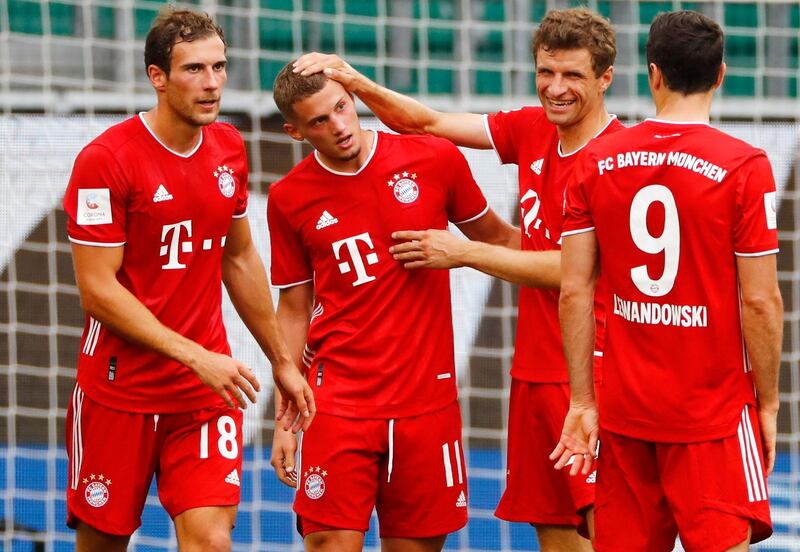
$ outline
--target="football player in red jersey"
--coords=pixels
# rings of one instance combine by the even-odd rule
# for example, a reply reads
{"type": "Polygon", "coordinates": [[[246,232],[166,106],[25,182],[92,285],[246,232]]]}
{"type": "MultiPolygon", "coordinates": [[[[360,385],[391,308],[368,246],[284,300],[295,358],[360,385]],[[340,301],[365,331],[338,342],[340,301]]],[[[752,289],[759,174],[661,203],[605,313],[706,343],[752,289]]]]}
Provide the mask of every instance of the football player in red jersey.
{"type": "Polygon", "coordinates": [[[647,46],[649,82],[657,117],[592,143],[584,152],[568,186],[562,269],[561,322],[573,393],[560,442],[551,457],[560,469],[572,461],[571,473],[587,473],[599,434],[602,445],[597,464],[596,551],[672,551],[677,534],[687,550],[710,551],[742,550],[772,534],[766,479],[774,464],[782,324],[782,302],[777,282],[776,255],[778,250],[775,181],[765,152],[708,125],[712,97],[724,78],[724,36],[717,23],[697,12],[683,11],[657,15],[651,26],[647,46]],[[607,334],[598,418],[592,375],[593,320],[590,314],[597,268],[604,277],[607,334]]]}
{"type": "MultiPolygon", "coordinates": [[[[623,125],[605,110],[604,96],[612,81],[616,49],[615,34],[608,21],[588,9],[579,8],[547,12],[533,38],[537,91],[542,107],[528,107],[486,115],[437,112],[412,99],[375,84],[334,55],[310,54],[299,59],[295,68],[304,74],[323,70],[361,98],[387,126],[404,133],[429,133],[446,138],[461,146],[495,150],[501,162],[518,164],[521,235],[521,250],[461,239],[443,230],[400,232],[395,237],[406,241],[393,248],[396,258],[405,262],[408,268],[469,266],[520,285],[519,311],[509,410],[507,486],[495,514],[502,519],[534,524],[543,552],[590,550],[590,543],[575,532],[577,526],[585,536],[591,529],[591,507],[594,501],[594,476],[578,480],[554,471],[547,455],[558,441],[569,400],[568,380],[558,323],[558,289],[560,278],[560,244],[565,184],[581,149],[595,137],[619,131],[623,125]]],[[[596,361],[601,363],[602,337],[598,336],[596,361]]],[[[602,308],[598,305],[598,317],[602,319],[602,308]]]]}
{"type": "Polygon", "coordinates": [[[221,282],[225,285],[238,312],[272,363],[278,386],[292,404],[283,403],[288,418],[299,412],[296,427],[309,424],[314,412],[312,393],[283,342],[272,307],[265,270],[253,244],[247,219],[247,164],[243,139],[232,126],[215,122],[226,77],[225,43],[221,30],[207,15],[167,8],[158,16],[145,42],[145,65],[158,99],[156,107],[110,128],[80,151],[64,199],[77,282],[87,320],[79,354],[77,382],[67,414],[69,473],[67,496],[68,524],[77,530],[77,551],[125,551],[130,535],[137,529],[152,476],[156,473],[160,500],[174,522],[181,550],[228,550],[240,494],[242,409],[255,398],[260,385],[250,368],[231,358],[221,312],[221,282]]]}
{"type": "Polygon", "coordinates": [[[361,549],[373,507],[377,509],[383,549],[391,552],[440,551],[448,534],[464,526],[467,520],[467,484],[454,360],[449,273],[437,270],[408,271],[391,256],[392,233],[402,229],[446,228],[450,220],[468,236],[510,246],[519,245],[519,232],[491,212],[463,156],[451,142],[430,136],[403,136],[361,129],[352,96],[337,82],[319,73],[307,77],[294,73],[288,64],[275,79],[274,98],[286,121],[285,130],[293,139],[309,141],[316,150],[270,188],[268,206],[273,284],[281,289],[277,316],[296,361],[305,363],[318,409],[313,427],[303,433],[295,465],[296,442],[291,432],[276,430],[271,461],[280,480],[298,489],[294,503],[307,550],[349,552],[361,549]]]}

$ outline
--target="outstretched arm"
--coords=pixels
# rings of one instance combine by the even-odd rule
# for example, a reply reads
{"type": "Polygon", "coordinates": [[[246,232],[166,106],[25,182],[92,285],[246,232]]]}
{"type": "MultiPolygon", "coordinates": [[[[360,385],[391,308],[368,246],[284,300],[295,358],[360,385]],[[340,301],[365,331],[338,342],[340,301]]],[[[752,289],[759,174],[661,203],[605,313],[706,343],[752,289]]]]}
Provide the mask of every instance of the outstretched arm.
{"type": "Polygon", "coordinates": [[[737,269],[741,291],[743,332],[757,395],[759,418],[767,468],[767,473],[771,472],[774,466],[776,450],[777,416],[779,406],[778,381],[783,324],[783,306],[777,280],[776,254],[759,257],[737,257],[737,269]]]}
{"type": "Polygon", "coordinates": [[[592,459],[596,456],[599,426],[593,379],[593,353],[595,337],[595,319],[593,311],[594,293],[598,250],[595,231],[564,237],[562,248],[562,278],[559,311],[564,351],[568,367],[571,396],[569,408],[559,442],[549,458],[556,461],[555,467],[559,469],[571,464],[570,475],[579,473],[588,474],[592,466],[592,459]]]}
{"type": "Polygon", "coordinates": [[[285,418],[285,424],[290,426],[294,420],[294,430],[307,429],[315,412],[313,394],[298,366],[293,361],[280,330],[274,310],[265,269],[253,242],[247,217],[233,220],[229,230],[222,262],[222,277],[232,302],[239,315],[271,363],[276,386],[286,399],[276,411],[278,421],[285,418]]]}
{"type": "Polygon", "coordinates": [[[379,85],[360,73],[338,56],[313,52],[302,56],[294,63],[295,71],[305,75],[323,72],[329,77],[339,82],[349,91],[357,95],[383,123],[399,133],[412,134],[430,134],[448,139],[457,145],[479,149],[491,149],[492,145],[486,131],[483,115],[471,113],[449,113],[436,111],[409,97],[398,93],[379,85]]]}
{"type": "Polygon", "coordinates": [[[426,268],[453,268],[466,266],[510,282],[532,287],[549,288],[558,288],[560,284],[560,252],[556,250],[550,251],[520,251],[521,240],[520,230],[503,221],[490,209],[487,214],[476,220],[458,226],[469,239],[465,240],[445,230],[433,229],[422,231],[409,231],[395,232],[392,238],[405,241],[389,249],[396,260],[403,262],[407,269],[426,268]]]}

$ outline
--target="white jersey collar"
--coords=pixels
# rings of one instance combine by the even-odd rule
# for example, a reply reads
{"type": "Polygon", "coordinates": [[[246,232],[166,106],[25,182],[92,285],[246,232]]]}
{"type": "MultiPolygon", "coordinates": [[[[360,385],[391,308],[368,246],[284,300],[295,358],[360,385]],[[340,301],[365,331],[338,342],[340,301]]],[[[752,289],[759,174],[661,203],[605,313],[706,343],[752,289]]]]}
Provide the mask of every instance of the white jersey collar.
{"type": "Polygon", "coordinates": [[[650,122],[662,124],[679,125],[691,125],[712,126],[708,123],[703,121],[672,121],[654,118],[646,118],[644,122],[650,122]]]}
{"type": "Polygon", "coordinates": [[[362,166],[357,171],[352,173],[348,172],[343,172],[335,170],[327,166],[321,159],[317,150],[314,150],[314,157],[317,162],[322,168],[331,173],[340,176],[349,176],[347,177],[355,176],[361,173],[369,164],[377,148],[379,135],[375,130],[368,129],[368,131],[373,133],[374,137],[372,146],[368,156],[362,166]]]}
{"type": "Polygon", "coordinates": [[[185,154],[180,153],[173,150],[164,144],[153,131],[149,126],[144,117],[145,112],[139,112],[138,116],[144,126],[154,139],[165,149],[172,154],[182,158],[189,158],[197,152],[203,141],[203,133],[201,128],[200,138],[194,148],[189,152],[185,154]]]}
{"type": "Polygon", "coordinates": [[[601,135],[608,127],[618,117],[614,114],[611,114],[606,124],[591,138],[585,143],[581,146],[575,150],[571,152],[566,154],[562,153],[561,142],[559,138],[558,146],[557,151],[560,158],[566,158],[576,154],[584,148],[590,142],[594,139],[601,135]]]}

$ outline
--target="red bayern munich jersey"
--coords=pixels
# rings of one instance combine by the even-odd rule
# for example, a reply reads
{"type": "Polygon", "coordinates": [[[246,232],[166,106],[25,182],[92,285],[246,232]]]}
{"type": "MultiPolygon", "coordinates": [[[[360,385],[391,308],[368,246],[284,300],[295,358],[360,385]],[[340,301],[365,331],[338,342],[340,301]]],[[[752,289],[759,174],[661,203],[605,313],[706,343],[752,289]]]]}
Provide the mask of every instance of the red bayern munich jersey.
{"type": "MultiPolygon", "coordinates": [[[[238,132],[228,124],[216,123],[203,127],[201,141],[191,153],[184,155],[171,151],[152,134],[140,114],[110,128],[84,148],[76,160],[63,204],[68,217],[68,235],[72,243],[101,247],[124,246],[124,258],[116,279],[149,309],[161,323],[215,353],[230,354],[221,313],[221,257],[232,218],[245,216],[247,204],[247,165],[244,144],[238,132]]],[[[224,403],[186,366],[143,347],[125,341],[87,315],[78,363],[78,383],[88,396],[107,407],[134,412],[164,413],[188,411],[224,403]]]]}
{"type": "Polygon", "coordinates": [[[595,229],[600,251],[600,269],[606,282],[607,316],[600,422],[605,429],[639,439],[669,442],[689,442],[722,438],[736,432],[744,404],[754,404],[753,385],[743,349],[735,256],[757,256],[777,253],[775,184],[766,153],[703,123],[676,123],[648,120],[641,124],[589,145],[569,184],[564,236],[595,229]]]}
{"type": "Polygon", "coordinates": [[[314,280],[315,303],[304,356],[319,412],[348,417],[389,418],[419,415],[444,407],[456,399],[449,271],[428,269],[406,270],[387,250],[397,242],[391,238],[392,231],[447,228],[448,220],[459,223],[475,220],[488,212],[487,202],[475,182],[464,157],[451,142],[428,136],[402,136],[376,132],[369,158],[357,173],[340,173],[325,167],[314,152],[269,190],[268,213],[272,252],[271,276],[274,287],[285,288],[314,280]]]}
{"type": "MultiPolygon", "coordinates": [[[[522,249],[534,251],[560,250],[565,186],[580,149],[565,155],[561,153],[560,142],[556,126],[549,122],[542,107],[526,107],[517,110],[497,112],[486,116],[486,130],[494,148],[503,164],[518,164],[518,171],[522,249]]],[[[517,335],[511,374],[513,378],[529,382],[564,383],[568,381],[566,363],[563,352],[558,313],[559,290],[519,286],[517,335]]],[[[597,135],[603,136],[625,128],[615,117],[597,135]]],[[[602,352],[602,307],[596,305],[598,319],[597,350],[602,352]]]]}

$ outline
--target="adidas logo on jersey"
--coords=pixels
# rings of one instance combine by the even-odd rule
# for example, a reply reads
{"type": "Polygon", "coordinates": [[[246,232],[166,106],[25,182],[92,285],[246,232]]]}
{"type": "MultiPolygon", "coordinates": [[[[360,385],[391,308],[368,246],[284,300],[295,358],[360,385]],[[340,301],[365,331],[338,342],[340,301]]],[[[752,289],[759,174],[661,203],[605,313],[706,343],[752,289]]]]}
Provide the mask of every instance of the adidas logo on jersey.
{"type": "Polygon", "coordinates": [[[542,158],[533,162],[530,166],[531,170],[537,175],[541,175],[543,164],[544,159],[542,158]]]}
{"type": "Polygon", "coordinates": [[[153,202],[156,203],[171,200],[173,199],[173,195],[169,193],[163,184],[159,184],[159,186],[156,192],[153,197],[153,202]]]}
{"type": "Polygon", "coordinates": [[[456,502],[456,507],[459,508],[463,508],[467,507],[467,503],[465,495],[463,491],[461,491],[458,498],[456,502]]]}
{"type": "Polygon", "coordinates": [[[338,223],[338,219],[332,216],[329,212],[325,210],[320,217],[316,225],[316,229],[319,230],[338,223]]]}
{"type": "Polygon", "coordinates": [[[234,468],[225,478],[225,482],[232,484],[236,486],[241,486],[240,481],[238,474],[237,469],[234,468]]]}

